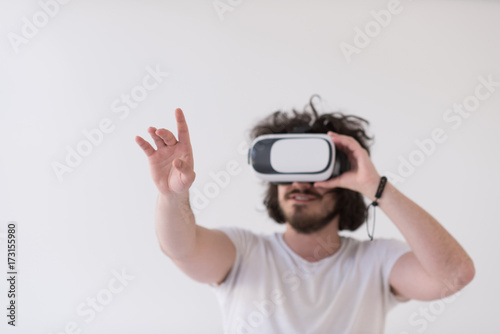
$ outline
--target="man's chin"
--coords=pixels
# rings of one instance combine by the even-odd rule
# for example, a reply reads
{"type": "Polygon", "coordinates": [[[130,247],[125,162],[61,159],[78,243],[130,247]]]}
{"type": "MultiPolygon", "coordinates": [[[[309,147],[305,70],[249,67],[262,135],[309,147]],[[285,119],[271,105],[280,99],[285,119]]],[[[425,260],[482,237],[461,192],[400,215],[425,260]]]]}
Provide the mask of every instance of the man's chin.
{"type": "Polygon", "coordinates": [[[318,222],[314,222],[314,220],[311,224],[311,220],[304,220],[298,221],[291,219],[293,220],[288,220],[288,223],[292,229],[294,229],[297,233],[302,234],[311,234],[317,232],[321,230],[329,224],[329,222],[324,221],[318,222]]]}
{"type": "Polygon", "coordinates": [[[291,223],[290,225],[291,227],[296,233],[304,235],[310,235],[317,232],[321,231],[327,225],[321,226],[293,226],[291,223]]]}

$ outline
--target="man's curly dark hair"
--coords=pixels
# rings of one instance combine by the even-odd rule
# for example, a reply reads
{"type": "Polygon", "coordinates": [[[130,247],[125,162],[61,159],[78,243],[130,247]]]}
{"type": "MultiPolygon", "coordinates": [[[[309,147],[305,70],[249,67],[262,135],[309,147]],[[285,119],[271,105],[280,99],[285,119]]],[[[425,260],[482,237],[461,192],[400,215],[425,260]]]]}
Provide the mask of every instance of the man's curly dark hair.
{"type": "MultiPolygon", "coordinates": [[[[370,154],[369,143],[374,138],[368,136],[365,131],[364,127],[369,125],[368,121],[360,117],[352,115],[345,115],[340,112],[336,112],[326,113],[319,115],[313,103],[313,98],[320,95],[313,95],[310,99],[309,104],[305,107],[303,112],[299,112],[293,109],[293,115],[289,116],[286,112],[280,111],[276,111],[272,114],[255,125],[250,132],[250,136],[252,140],[261,135],[267,134],[301,132],[301,129],[308,129],[308,133],[326,133],[330,131],[345,135],[350,136],[357,140],[364,149],[370,154]],[[313,112],[306,111],[309,106],[313,112]]],[[[366,205],[362,195],[358,192],[342,188],[335,188],[330,191],[335,195],[336,203],[334,218],[339,214],[339,230],[349,230],[354,231],[362,225],[366,218],[366,205]]],[[[266,195],[263,202],[267,209],[269,216],[277,222],[281,224],[285,223],[285,218],[279,206],[277,184],[269,183],[266,195]]]]}

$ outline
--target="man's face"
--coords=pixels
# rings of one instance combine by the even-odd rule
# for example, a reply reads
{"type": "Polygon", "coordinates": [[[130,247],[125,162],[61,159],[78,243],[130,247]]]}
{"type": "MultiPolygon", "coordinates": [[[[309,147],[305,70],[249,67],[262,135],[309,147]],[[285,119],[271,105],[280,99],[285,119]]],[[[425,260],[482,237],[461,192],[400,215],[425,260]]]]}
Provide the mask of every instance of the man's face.
{"type": "Polygon", "coordinates": [[[311,183],[303,182],[295,182],[289,185],[278,185],[278,203],[286,222],[298,232],[305,234],[309,234],[320,230],[334,219],[335,199],[331,189],[319,188],[313,187],[311,183]]]}

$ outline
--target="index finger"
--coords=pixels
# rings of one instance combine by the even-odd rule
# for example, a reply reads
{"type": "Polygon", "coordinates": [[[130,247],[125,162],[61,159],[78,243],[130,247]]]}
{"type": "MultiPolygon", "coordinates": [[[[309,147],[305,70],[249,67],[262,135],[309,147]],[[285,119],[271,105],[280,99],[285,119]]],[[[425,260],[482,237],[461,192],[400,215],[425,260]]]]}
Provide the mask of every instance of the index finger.
{"type": "Polygon", "coordinates": [[[358,158],[360,153],[363,149],[363,147],[357,141],[357,140],[352,137],[340,134],[330,131],[327,133],[331,136],[332,140],[336,146],[347,154],[352,154],[356,159],[358,158]]]}
{"type": "Polygon", "coordinates": [[[183,112],[179,107],[175,111],[175,115],[177,123],[178,139],[179,142],[183,143],[190,144],[190,141],[188,127],[183,112]]]}

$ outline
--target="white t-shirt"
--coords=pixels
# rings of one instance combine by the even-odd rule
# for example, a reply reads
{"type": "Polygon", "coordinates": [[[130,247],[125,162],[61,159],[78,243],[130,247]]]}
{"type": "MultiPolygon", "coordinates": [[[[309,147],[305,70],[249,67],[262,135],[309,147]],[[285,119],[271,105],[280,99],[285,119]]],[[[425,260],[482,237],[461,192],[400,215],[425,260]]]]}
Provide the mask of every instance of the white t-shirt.
{"type": "Polygon", "coordinates": [[[210,285],[215,293],[222,309],[224,333],[229,334],[267,333],[300,334],[316,333],[355,334],[370,334],[383,333],[386,314],[398,301],[390,291],[389,274],[396,260],[411,249],[404,242],[391,239],[379,239],[360,241],[353,238],[342,236],[340,249],[333,255],[316,262],[309,262],[292,251],[284,241],[282,233],[263,235],[236,227],[224,227],[219,229],[224,231],[234,243],[237,253],[235,262],[224,282],[219,285],[210,285]]]}

